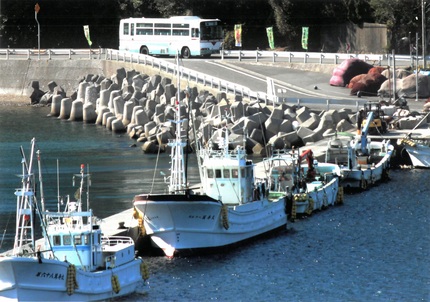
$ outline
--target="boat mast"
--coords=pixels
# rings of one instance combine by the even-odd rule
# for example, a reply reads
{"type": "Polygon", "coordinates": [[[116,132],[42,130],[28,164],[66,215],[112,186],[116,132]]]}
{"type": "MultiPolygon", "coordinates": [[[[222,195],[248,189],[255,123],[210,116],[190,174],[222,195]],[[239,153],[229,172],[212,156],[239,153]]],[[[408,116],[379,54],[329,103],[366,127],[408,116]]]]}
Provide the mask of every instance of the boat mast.
{"type": "Polygon", "coordinates": [[[186,187],[185,162],[184,164],[184,148],[186,144],[185,140],[181,138],[181,123],[183,122],[180,118],[180,109],[181,105],[180,92],[180,82],[179,59],[179,52],[176,57],[177,65],[177,94],[175,104],[176,113],[174,122],[176,126],[176,132],[175,139],[170,139],[168,145],[172,147],[171,158],[171,172],[169,188],[169,192],[176,194],[184,191],[186,187]]]}
{"type": "Polygon", "coordinates": [[[22,162],[22,188],[16,190],[15,194],[17,198],[16,227],[13,254],[16,255],[20,253],[22,247],[26,244],[31,244],[31,248],[35,248],[34,227],[34,221],[35,199],[32,178],[33,176],[32,171],[35,142],[34,137],[31,142],[31,151],[29,164],[27,161],[22,147],[21,146],[22,162]],[[30,231],[30,236],[28,235],[28,231],[30,231]]]}

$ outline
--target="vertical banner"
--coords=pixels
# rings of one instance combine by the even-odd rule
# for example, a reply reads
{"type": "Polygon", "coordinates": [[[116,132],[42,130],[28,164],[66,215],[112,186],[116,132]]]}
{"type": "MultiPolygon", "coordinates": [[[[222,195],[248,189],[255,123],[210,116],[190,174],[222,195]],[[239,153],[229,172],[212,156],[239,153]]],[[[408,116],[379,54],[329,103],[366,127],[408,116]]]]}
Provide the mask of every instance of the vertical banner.
{"type": "Polygon", "coordinates": [[[91,47],[92,43],[91,39],[90,41],[90,37],[89,26],[87,25],[85,25],[83,26],[84,30],[84,34],[87,40],[90,47],[91,47]]]}
{"type": "Polygon", "coordinates": [[[240,24],[236,24],[234,27],[235,42],[235,46],[238,47],[242,47],[241,34],[242,36],[242,25],[240,24]]]}
{"type": "Polygon", "coordinates": [[[308,49],[308,39],[309,27],[302,27],[302,48],[306,50],[308,49]]]}
{"type": "Polygon", "coordinates": [[[270,27],[266,28],[266,29],[268,40],[269,45],[270,49],[274,49],[274,47],[275,49],[274,44],[273,27],[270,27]]]}

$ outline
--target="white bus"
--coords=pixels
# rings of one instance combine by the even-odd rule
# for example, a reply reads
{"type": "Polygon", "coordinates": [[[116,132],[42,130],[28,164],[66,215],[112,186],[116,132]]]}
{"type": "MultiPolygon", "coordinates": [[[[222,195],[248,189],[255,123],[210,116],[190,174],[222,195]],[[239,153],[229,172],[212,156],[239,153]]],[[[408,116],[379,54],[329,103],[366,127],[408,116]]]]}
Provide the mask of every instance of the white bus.
{"type": "Polygon", "coordinates": [[[179,52],[183,58],[188,58],[192,56],[201,56],[208,57],[214,53],[219,53],[223,40],[223,33],[220,20],[216,19],[204,19],[194,16],[178,16],[169,18],[133,18],[123,19],[120,21],[119,38],[119,50],[152,55],[175,55],[179,52]]]}

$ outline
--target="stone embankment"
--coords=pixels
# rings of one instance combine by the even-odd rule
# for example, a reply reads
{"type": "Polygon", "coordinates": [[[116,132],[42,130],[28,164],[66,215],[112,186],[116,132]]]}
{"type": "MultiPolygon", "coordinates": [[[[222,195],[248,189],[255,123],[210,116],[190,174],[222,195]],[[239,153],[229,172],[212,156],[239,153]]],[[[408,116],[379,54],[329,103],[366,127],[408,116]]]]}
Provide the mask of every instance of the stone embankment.
{"type": "MultiPolygon", "coordinates": [[[[315,112],[306,107],[299,108],[285,104],[274,106],[259,102],[244,99],[240,96],[229,96],[224,93],[217,93],[195,87],[190,89],[180,91],[180,97],[184,104],[180,109],[181,117],[185,122],[184,129],[189,129],[188,136],[193,147],[196,139],[203,145],[217,142],[222,133],[221,128],[229,127],[229,138],[232,149],[237,145],[245,145],[247,152],[262,155],[266,154],[268,146],[278,149],[298,147],[319,141],[337,132],[354,131],[356,122],[356,113],[346,109],[315,112]],[[186,106],[191,109],[189,115],[186,106]]],[[[48,83],[49,91],[41,95],[36,81],[32,81],[33,95],[40,96],[40,104],[51,105],[50,116],[73,121],[81,121],[98,124],[118,133],[126,133],[132,138],[143,144],[142,148],[144,152],[152,153],[166,150],[168,140],[174,138],[176,125],[172,122],[177,106],[176,96],[177,90],[171,78],[165,77],[158,74],[150,75],[134,70],[127,71],[120,67],[111,77],[89,74],[82,79],[77,90],[68,97],[64,90],[53,81],[48,83]]],[[[410,119],[403,125],[411,129],[419,119],[410,119]]],[[[397,108],[388,108],[394,112],[397,108]]]]}

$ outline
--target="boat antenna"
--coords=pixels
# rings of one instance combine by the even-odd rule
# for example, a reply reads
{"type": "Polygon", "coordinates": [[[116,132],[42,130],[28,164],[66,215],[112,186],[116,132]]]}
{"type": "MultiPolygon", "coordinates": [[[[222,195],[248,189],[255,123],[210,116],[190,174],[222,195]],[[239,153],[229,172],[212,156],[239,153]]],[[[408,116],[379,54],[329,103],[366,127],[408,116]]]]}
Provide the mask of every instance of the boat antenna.
{"type": "Polygon", "coordinates": [[[60,192],[59,175],[59,161],[57,158],[57,211],[60,212],[60,207],[61,201],[60,192]]]}
{"type": "MultiPolygon", "coordinates": [[[[42,212],[45,212],[45,199],[44,194],[43,183],[41,165],[41,151],[39,150],[35,153],[37,154],[38,166],[39,174],[40,192],[41,200],[40,198],[42,212]]],[[[45,219],[44,217],[43,219],[45,219]]]]}

